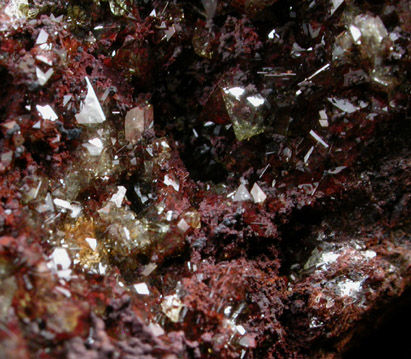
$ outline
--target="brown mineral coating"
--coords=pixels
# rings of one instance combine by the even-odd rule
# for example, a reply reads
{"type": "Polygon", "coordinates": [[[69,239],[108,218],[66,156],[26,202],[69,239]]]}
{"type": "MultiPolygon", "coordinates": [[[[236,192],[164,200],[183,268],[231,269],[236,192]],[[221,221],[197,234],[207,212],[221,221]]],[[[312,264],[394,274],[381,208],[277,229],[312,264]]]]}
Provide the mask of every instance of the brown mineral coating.
{"type": "Polygon", "coordinates": [[[208,2],[207,19],[199,3],[156,1],[152,3],[112,0],[59,3],[38,2],[30,8],[29,19],[14,20],[5,9],[15,1],[7,1],[0,12],[0,73],[4,82],[0,92],[1,127],[0,148],[0,358],[263,358],[340,358],[405,297],[410,287],[410,216],[409,85],[410,46],[407,1],[352,4],[346,0],[331,15],[332,2],[230,1],[208,2]],[[141,140],[130,140],[124,132],[124,119],[129,110],[150,104],[154,107],[155,129],[143,131],[141,140]],[[89,127],[76,124],[74,115],[79,113],[86,95],[86,75],[90,80],[107,118],[104,124],[89,127]],[[351,21],[366,14],[375,25],[379,16],[389,34],[377,48],[366,48],[371,42],[362,28],[363,44],[353,44],[351,21]],[[250,189],[257,182],[268,198],[261,204],[231,200],[241,181],[250,189]],[[42,210],[48,194],[83,208],[77,219],[72,209],[42,210]],[[54,249],[66,248],[73,263],[68,279],[60,267],[52,267],[54,249]],[[83,145],[93,138],[101,138],[104,146],[99,158],[89,154],[83,145]],[[233,87],[245,91],[234,112],[227,103],[233,87]],[[125,186],[128,195],[118,210],[111,200],[119,186],[125,186]],[[56,121],[44,119],[36,106],[49,104],[58,116],[56,121]],[[253,116],[262,116],[264,132],[244,126],[253,116]],[[36,44],[41,28],[48,33],[51,49],[36,44]],[[44,86],[39,84],[37,69],[54,71],[44,86]],[[132,284],[146,282],[150,295],[137,294],[132,284]],[[178,316],[164,309],[167,298],[174,301],[178,316]],[[264,106],[254,111],[249,100],[264,99],[264,106]],[[318,124],[319,110],[326,114],[328,128],[318,124]],[[247,141],[237,141],[243,131],[255,131],[247,141]],[[345,113],[334,102],[346,98],[348,109],[345,113]],[[97,249],[92,251],[85,240],[97,237],[97,249]],[[315,139],[311,131],[321,138],[325,145],[315,139]],[[312,75],[329,63],[329,68],[312,75]]]}

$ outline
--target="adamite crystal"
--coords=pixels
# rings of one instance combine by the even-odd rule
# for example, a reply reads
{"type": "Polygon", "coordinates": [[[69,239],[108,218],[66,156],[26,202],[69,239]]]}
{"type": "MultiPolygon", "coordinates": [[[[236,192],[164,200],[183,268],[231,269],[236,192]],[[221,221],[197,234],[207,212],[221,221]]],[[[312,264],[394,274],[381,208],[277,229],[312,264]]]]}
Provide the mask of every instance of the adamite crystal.
{"type": "Polygon", "coordinates": [[[129,142],[133,144],[137,143],[141,138],[145,130],[152,128],[154,119],[153,108],[151,105],[142,106],[136,107],[127,112],[125,119],[125,139],[129,142]]]}
{"type": "Polygon", "coordinates": [[[262,108],[261,108],[264,104],[264,99],[259,95],[248,95],[246,89],[239,87],[232,87],[230,88],[223,88],[222,94],[227,111],[232,123],[236,138],[240,141],[246,140],[263,132],[264,132],[264,120],[262,108]]]}

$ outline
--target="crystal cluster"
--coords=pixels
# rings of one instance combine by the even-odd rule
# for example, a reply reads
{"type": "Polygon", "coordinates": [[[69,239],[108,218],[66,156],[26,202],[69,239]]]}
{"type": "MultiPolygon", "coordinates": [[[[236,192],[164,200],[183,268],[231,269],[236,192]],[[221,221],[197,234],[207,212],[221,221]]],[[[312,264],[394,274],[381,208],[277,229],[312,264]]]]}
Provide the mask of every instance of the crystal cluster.
{"type": "MultiPolygon", "coordinates": [[[[400,357],[407,348],[407,339],[385,347],[377,339],[371,348],[363,338],[397,309],[406,312],[411,287],[409,110],[411,14],[407,0],[354,2],[341,0],[289,1],[261,0],[143,1],[115,0],[57,1],[4,0],[0,6],[0,278],[0,358],[65,358],[69,359],[158,358],[324,358],[377,357],[400,357]]],[[[388,331],[386,335],[401,338],[401,331],[388,331]]]]}

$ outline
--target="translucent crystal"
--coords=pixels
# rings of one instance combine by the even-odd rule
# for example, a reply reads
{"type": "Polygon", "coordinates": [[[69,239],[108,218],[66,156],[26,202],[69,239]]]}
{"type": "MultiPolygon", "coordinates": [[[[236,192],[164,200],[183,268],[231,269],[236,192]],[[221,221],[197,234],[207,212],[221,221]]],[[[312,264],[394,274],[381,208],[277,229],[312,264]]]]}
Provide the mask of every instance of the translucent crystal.
{"type": "Polygon", "coordinates": [[[46,43],[48,39],[49,34],[47,32],[42,29],[41,29],[39,34],[36,40],[36,43],[34,44],[38,45],[46,43]]]}
{"type": "Polygon", "coordinates": [[[216,11],[217,5],[217,0],[201,0],[204,8],[206,12],[207,16],[207,18],[212,19],[214,16],[216,11]]]}
{"type": "Polygon", "coordinates": [[[30,189],[27,193],[28,198],[30,198],[30,200],[33,200],[37,198],[40,188],[42,184],[42,183],[41,179],[36,186],[30,189]]]}
{"type": "Polygon", "coordinates": [[[164,183],[165,185],[173,187],[175,191],[179,192],[179,181],[177,179],[173,179],[171,176],[167,175],[165,175],[164,178],[164,183]]]}
{"type": "Polygon", "coordinates": [[[241,335],[244,335],[246,332],[245,328],[241,325],[237,325],[236,328],[237,332],[241,335]]]}
{"type": "Polygon", "coordinates": [[[349,29],[350,32],[354,43],[359,44],[361,43],[360,38],[361,40],[361,33],[360,29],[359,29],[355,26],[350,24],[349,29]]]}
{"type": "Polygon", "coordinates": [[[254,183],[250,193],[255,203],[263,203],[267,197],[267,196],[257,183],[254,183]]]}
{"type": "Polygon", "coordinates": [[[47,193],[44,204],[39,205],[36,210],[40,213],[49,212],[53,212],[54,210],[53,200],[50,193],[47,193]]]}
{"type": "Polygon", "coordinates": [[[187,222],[186,222],[184,218],[182,218],[177,224],[177,226],[182,233],[185,233],[190,227],[187,222]]]}
{"type": "Polygon", "coordinates": [[[322,127],[328,127],[329,125],[328,121],[328,117],[325,110],[320,110],[322,111],[319,111],[320,118],[319,122],[322,127]]]}
{"type": "Polygon", "coordinates": [[[308,163],[310,157],[314,149],[314,146],[311,146],[311,147],[308,151],[304,157],[304,163],[308,163]]]}
{"type": "Polygon", "coordinates": [[[349,279],[346,279],[338,283],[338,288],[341,296],[345,296],[354,297],[359,293],[362,287],[362,281],[353,281],[349,279]]]}
{"type": "Polygon", "coordinates": [[[261,112],[261,108],[265,101],[261,95],[256,94],[245,97],[246,90],[244,88],[236,86],[237,87],[231,87],[223,88],[223,99],[229,116],[233,125],[234,132],[238,140],[242,141],[264,132],[264,118],[261,112]]]}
{"type": "Polygon", "coordinates": [[[351,102],[346,99],[330,98],[328,98],[328,101],[332,103],[334,106],[338,108],[344,112],[349,113],[353,113],[359,110],[360,108],[356,106],[354,106],[351,102]]]}
{"type": "Polygon", "coordinates": [[[163,313],[173,322],[178,322],[181,310],[183,308],[183,304],[176,294],[173,295],[165,296],[163,302],[162,300],[161,306],[163,313]]]}
{"type": "Polygon", "coordinates": [[[148,276],[149,275],[157,268],[157,264],[153,263],[148,263],[150,264],[145,265],[143,271],[140,273],[144,276],[148,276]]]}
{"type": "Polygon", "coordinates": [[[311,130],[310,133],[310,134],[315,140],[326,148],[330,147],[329,146],[315,131],[311,130]]]}
{"type": "Polygon", "coordinates": [[[53,269],[57,271],[58,276],[61,278],[66,278],[70,277],[71,273],[70,267],[72,262],[65,248],[55,248],[50,257],[52,261],[50,264],[53,269]]]}
{"type": "Polygon", "coordinates": [[[198,229],[201,228],[201,217],[199,213],[195,210],[191,210],[184,213],[183,218],[188,225],[192,228],[198,229]]]}
{"type": "Polygon", "coordinates": [[[249,348],[255,348],[256,346],[256,341],[253,335],[245,335],[239,340],[239,344],[244,347],[249,348]]]}
{"type": "Polygon", "coordinates": [[[331,0],[331,4],[332,4],[330,11],[330,15],[333,15],[334,13],[340,6],[344,1],[345,0],[331,0]]]}
{"type": "Polygon", "coordinates": [[[253,105],[254,107],[258,107],[264,104],[265,100],[261,95],[254,95],[256,96],[251,96],[247,97],[247,101],[253,105]]]}
{"type": "Polygon", "coordinates": [[[363,39],[367,46],[371,48],[375,49],[381,44],[382,40],[388,36],[388,33],[382,21],[379,17],[375,17],[368,15],[357,15],[354,20],[354,25],[357,26],[361,33],[363,39]]]}
{"type": "Polygon", "coordinates": [[[97,248],[97,240],[94,238],[89,237],[85,238],[85,240],[93,251],[95,251],[97,248]]]}
{"type": "Polygon", "coordinates": [[[42,105],[36,105],[36,108],[38,112],[39,112],[43,119],[53,121],[57,120],[58,118],[57,114],[54,111],[51,107],[50,105],[40,106],[42,105]]]}
{"type": "Polygon", "coordinates": [[[72,204],[69,202],[58,198],[54,198],[56,199],[53,199],[53,203],[58,207],[65,209],[67,209],[71,211],[71,217],[74,218],[78,217],[81,211],[81,206],[73,204],[72,204]]]}
{"type": "Polygon", "coordinates": [[[50,68],[45,74],[40,68],[36,67],[36,73],[39,84],[42,86],[47,83],[47,82],[53,74],[54,73],[53,69],[50,68]]]}
{"type": "Polygon", "coordinates": [[[85,125],[100,123],[105,122],[106,118],[97,97],[89,79],[85,77],[87,84],[87,94],[83,104],[82,105],[80,113],[76,114],[75,117],[79,124],[87,124],[85,125]]]}
{"type": "Polygon", "coordinates": [[[138,294],[143,295],[149,295],[150,293],[149,289],[146,283],[142,282],[143,283],[138,283],[133,285],[133,286],[138,294]]]}
{"type": "Polygon", "coordinates": [[[240,100],[241,97],[245,92],[244,88],[240,87],[234,87],[230,88],[225,88],[224,91],[227,94],[229,94],[235,97],[235,99],[240,100]]]}
{"type": "Polygon", "coordinates": [[[99,156],[103,150],[104,148],[103,142],[102,142],[100,138],[94,138],[92,139],[91,139],[86,143],[82,145],[82,146],[86,148],[91,156],[99,156]]]}
{"type": "Polygon", "coordinates": [[[140,107],[136,107],[127,112],[125,119],[125,137],[127,141],[134,144],[138,142],[142,136],[143,132],[147,129],[152,128],[154,117],[153,108],[150,104],[149,106],[140,107]]]}
{"type": "Polygon", "coordinates": [[[252,199],[250,194],[244,184],[241,184],[238,188],[233,198],[233,201],[237,202],[242,201],[247,201],[252,199]]]}
{"type": "Polygon", "coordinates": [[[124,186],[118,186],[118,191],[111,197],[110,201],[114,203],[119,209],[121,206],[123,201],[126,194],[127,190],[124,186]]]}
{"type": "Polygon", "coordinates": [[[11,18],[12,19],[20,19],[25,18],[28,12],[29,6],[28,0],[10,0],[7,5],[4,9],[5,14],[11,18]]]}
{"type": "Polygon", "coordinates": [[[168,28],[165,31],[165,37],[167,40],[168,42],[171,39],[176,32],[176,30],[174,26],[172,26],[168,28]]]}

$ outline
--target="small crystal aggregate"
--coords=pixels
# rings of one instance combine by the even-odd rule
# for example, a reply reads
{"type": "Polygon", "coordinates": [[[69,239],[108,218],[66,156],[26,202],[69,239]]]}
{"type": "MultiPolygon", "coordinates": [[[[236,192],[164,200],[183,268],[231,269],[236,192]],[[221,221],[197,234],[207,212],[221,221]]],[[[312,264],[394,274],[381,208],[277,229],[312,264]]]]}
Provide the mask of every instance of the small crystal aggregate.
{"type": "MultiPolygon", "coordinates": [[[[163,358],[348,358],[364,334],[396,305],[409,299],[411,261],[409,187],[410,170],[409,127],[410,10],[407,0],[354,2],[341,0],[288,1],[272,0],[133,1],[123,0],[50,1],[4,0],[0,6],[0,316],[0,358],[134,359],[163,358]]],[[[393,348],[385,357],[400,357],[393,348]]]]}

